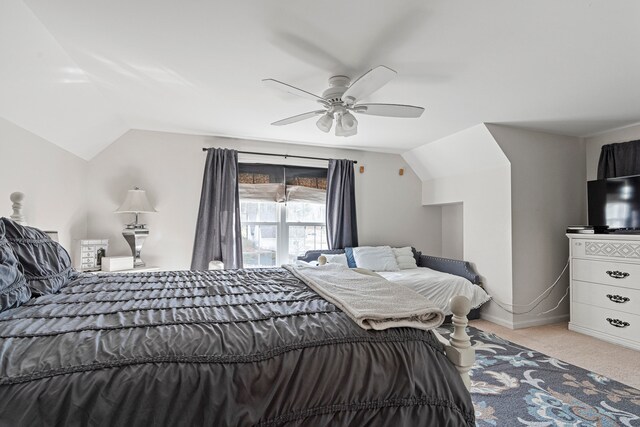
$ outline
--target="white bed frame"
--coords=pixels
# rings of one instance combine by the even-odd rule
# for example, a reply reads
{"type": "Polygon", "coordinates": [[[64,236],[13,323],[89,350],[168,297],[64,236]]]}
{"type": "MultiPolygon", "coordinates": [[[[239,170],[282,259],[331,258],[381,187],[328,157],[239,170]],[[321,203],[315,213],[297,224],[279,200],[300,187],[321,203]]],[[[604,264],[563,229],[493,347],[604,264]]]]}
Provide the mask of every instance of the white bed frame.
{"type": "Polygon", "coordinates": [[[434,331],[435,335],[445,348],[445,352],[448,358],[454,365],[458,371],[467,389],[470,390],[471,384],[469,375],[469,371],[475,362],[475,351],[471,345],[470,337],[467,335],[466,329],[468,322],[467,316],[470,312],[471,306],[469,299],[461,295],[453,297],[450,301],[450,309],[453,314],[452,318],[453,332],[449,340],[446,339],[436,331],[434,331]]]}

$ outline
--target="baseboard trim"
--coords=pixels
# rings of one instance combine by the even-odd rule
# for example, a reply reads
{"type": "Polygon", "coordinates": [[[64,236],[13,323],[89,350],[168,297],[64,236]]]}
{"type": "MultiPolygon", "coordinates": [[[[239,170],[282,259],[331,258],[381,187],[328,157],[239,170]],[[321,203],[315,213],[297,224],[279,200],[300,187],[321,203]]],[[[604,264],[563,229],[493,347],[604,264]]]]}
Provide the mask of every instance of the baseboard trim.
{"type": "Polygon", "coordinates": [[[526,320],[516,321],[513,322],[514,326],[513,329],[519,329],[550,324],[564,322],[569,322],[569,314],[562,314],[548,317],[544,317],[526,320]]]}
{"type": "Polygon", "coordinates": [[[510,329],[514,329],[514,327],[513,323],[509,321],[499,317],[481,312],[480,315],[480,319],[489,321],[496,324],[510,329]]]}
{"type": "Polygon", "coordinates": [[[569,321],[569,314],[565,314],[541,318],[517,321],[511,322],[499,317],[481,312],[480,317],[482,319],[513,330],[556,323],[565,322],[569,321]]]}

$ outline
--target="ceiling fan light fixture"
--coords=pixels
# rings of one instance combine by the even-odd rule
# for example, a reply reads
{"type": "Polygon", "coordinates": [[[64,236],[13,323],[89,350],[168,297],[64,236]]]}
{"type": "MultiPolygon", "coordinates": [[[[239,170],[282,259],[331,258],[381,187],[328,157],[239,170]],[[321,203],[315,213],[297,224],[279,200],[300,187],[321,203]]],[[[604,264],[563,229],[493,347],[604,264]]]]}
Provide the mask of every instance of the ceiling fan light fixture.
{"type": "Polygon", "coordinates": [[[336,126],[335,135],[338,136],[347,137],[352,136],[357,134],[357,122],[354,117],[354,122],[350,122],[349,120],[343,120],[344,116],[350,113],[340,114],[340,117],[336,118],[336,126]],[[348,123],[348,124],[352,126],[348,128],[344,125],[348,123]]]}
{"type": "Polygon", "coordinates": [[[347,131],[354,129],[358,130],[357,129],[358,122],[356,118],[349,112],[345,112],[341,117],[341,123],[346,132],[347,131]]]}
{"type": "Polygon", "coordinates": [[[333,122],[333,117],[328,113],[324,113],[318,120],[316,124],[319,129],[324,132],[327,133],[329,132],[332,126],[333,122]]]}
{"type": "Polygon", "coordinates": [[[354,128],[347,130],[348,129],[344,129],[343,134],[342,136],[346,137],[353,136],[357,134],[357,127],[354,127],[354,128]]]}
{"type": "Polygon", "coordinates": [[[344,130],[339,116],[336,119],[335,136],[344,136],[344,130]]]}

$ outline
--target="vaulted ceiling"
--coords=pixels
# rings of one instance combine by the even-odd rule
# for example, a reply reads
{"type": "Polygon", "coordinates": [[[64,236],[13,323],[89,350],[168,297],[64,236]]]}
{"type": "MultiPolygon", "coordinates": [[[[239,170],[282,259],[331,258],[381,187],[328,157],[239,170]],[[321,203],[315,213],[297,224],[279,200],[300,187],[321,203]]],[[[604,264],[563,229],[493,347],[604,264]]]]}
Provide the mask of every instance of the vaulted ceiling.
{"type": "Polygon", "coordinates": [[[0,12],[0,116],[88,160],[130,128],[228,136],[398,152],[409,150],[482,122],[504,123],[568,135],[582,136],[640,121],[640,46],[640,2],[593,0],[515,2],[511,0],[464,1],[382,0],[321,1],[136,0],[2,0],[0,12]],[[273,77],[320,95],[330,76],[341,74],[354,78],[380,63],[397,70],[399,76],[365,101],[412,104],[427,107],[421,119],[401,119],[361,116],[358,136],[343,138],[319,132],[313,119],[284,127],[269,126],[272,121],[316,109],[318,104],[264,87],[260,79],[273,77]]]}

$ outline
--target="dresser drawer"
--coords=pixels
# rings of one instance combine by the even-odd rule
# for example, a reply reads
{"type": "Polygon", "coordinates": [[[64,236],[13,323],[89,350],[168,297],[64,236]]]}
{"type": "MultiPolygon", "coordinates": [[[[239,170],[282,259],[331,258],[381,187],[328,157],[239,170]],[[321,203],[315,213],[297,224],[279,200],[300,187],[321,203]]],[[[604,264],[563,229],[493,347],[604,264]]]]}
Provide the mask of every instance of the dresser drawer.
{"type": "Polygon", "coordinates": [[[627,260],[631,262],[640,262],[640,239],[632,240],[607,240],[599,238],[590,239],[572,239],[571,253],[572,257],[596,259],[611,259],[612,261],[621,260],[627,260]]]}
{"type": "Polygon", "coordinates": [[[575,280],[585,281],[629,288],[640,289],[640,265],[627,263],[591,260],[572,259],[572,278],[575,280]]]}
{"type": "Polygon", "coordinates": [[[577,325],[597,331],[608,335],[633,341],[640,343],[640,316],[609,309],[573,302],[572,305],[572,315],[571,322],[577,325]],[[611,325],[616,322],[619,326],[611,325]]]}
{"type": "Polygon", "coordinates": [[[615,310],[636,315],[640,314],[640,289],[632,289],[607,285],[584,282],[574,280],[572,283],[572,301],[596,306],[611,310],[615,310]]]}

